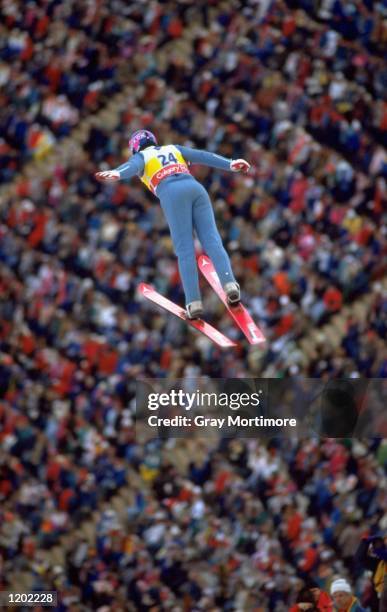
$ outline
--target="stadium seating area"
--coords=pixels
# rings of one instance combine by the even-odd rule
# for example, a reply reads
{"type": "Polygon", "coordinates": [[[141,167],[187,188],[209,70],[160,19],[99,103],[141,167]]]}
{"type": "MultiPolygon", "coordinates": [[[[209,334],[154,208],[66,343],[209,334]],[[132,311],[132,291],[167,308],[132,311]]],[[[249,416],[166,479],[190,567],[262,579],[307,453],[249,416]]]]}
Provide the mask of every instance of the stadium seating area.
{"type": "MultiPolygon", "coordinates": [[[[384,530],[386,444],[381,439],[361,442],[274,441],[268,445],[238,441],[203,450],[198,466],[180,460],[181,445],[140,444],[133,433],[134,381],[138,376],[344,376],[386,377],[385,272],[386,233],[383,212],[386,196],[387,69],[383,56],[387,36],[384,2],[312,0],[260,2],[114,2],[114,15],[107,4],[34,0],[1,4],[0,220],[0,585],[10,584],[16,568],[33,585],[60,591],[63,610],[288,610],[303,582],[311,578],[326,590],[333,575],[347,577],[366,606],[373,610],[371,583],[350,560],[362,535],[384,530]],[[250,160],[254,170],[246,177],[194,167],[193,171],[211,193],[220,229],[247,304],[269,338],[266,350],[241,347],[233,354],[221,351],[136,295],[139,281],[152,282],[165,296],[184,302],[170,238],[157,203],[138,182],[102,187],[92,178],[95,170],[116,167],[126,158],[128,133],[142,125],[152,127],[161,142],[179,142],[250,160]],[[48,561],[60,545],[64,551],[57,566],[48,561]],[[82,540],[73,530],[91,523],[82,540]]],[[[208,318],[232,338],[238,336],[222,306],[207,288],[203,288],[208,318]]],[[[198,447],[188,444],[183,452],[194,461],[198,447]]]]}

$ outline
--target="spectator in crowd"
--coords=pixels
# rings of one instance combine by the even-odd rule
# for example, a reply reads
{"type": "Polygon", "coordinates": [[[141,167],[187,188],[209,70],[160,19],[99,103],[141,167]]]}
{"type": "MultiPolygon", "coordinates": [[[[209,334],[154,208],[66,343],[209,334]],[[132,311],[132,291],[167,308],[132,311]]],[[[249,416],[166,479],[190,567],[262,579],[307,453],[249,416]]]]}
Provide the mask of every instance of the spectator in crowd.
{"type": "Polygon", "coordinates": [[[362,608],[357,598],[353,596],[351,587],[349,583],[344,579],[340,578],[333,581],[330,590],[337,612],[364,612],[364,608],[362,608]]]}
{"type": "Polygon", "coordinates": [[[300,592],[297,597],[296,604],[291,608],[289,612],[300,612],[304,610],[308,610],[312,612],[317,612],[319,608],[316,606],[315,599],[312,592],[308,589],[303,588],[300,592]]]}
{"type": "Polygon", "coordinates": [[[360,542],[354,556],[354,567],[360,575],[365,570],[371,570],[373,575],[372,584],[372,590],[369,599],[369,604],[376,609],[380,606],[382,611],[383,594],[386,587],[387,551],[387,537],[383,537],[382,533],[363,537],[360,542]]]}
{"type": "Polygon", "coordinates": [[[321,589],[316,582],[309,581],[309,590],[313,596],[316,607],[319,612],[333,612],[333,603],[328,593],[321,589]]]}

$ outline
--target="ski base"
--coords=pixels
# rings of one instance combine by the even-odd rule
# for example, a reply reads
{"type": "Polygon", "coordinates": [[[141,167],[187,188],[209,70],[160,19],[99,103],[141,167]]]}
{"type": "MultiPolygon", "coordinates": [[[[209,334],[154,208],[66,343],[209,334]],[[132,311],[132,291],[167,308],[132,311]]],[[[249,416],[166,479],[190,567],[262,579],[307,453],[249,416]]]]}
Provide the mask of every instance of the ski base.
{"type": "Polygon", "coordinates": [[[199,255],[197,259],[198,265],[201,272],[226,307],[229,313],[250,344],[257,345],[266,342],[266,338],[260,329],[255,323],[246,308],[240,303],[236,306],[228,306],[227,298],[211,260],[205,255],[199,255]]]}
{"type": "Polygon", "coordinates": [[[233,341],[209,324],[201,319],[189,320],[184,309],[159,293],[150,285],[145,283],[141,283],[138,288],[142,296],[158,305],[183,320],[189,325],[202,333],[217,345],[222,348],[228,348],[238,346],[233,341]]]}

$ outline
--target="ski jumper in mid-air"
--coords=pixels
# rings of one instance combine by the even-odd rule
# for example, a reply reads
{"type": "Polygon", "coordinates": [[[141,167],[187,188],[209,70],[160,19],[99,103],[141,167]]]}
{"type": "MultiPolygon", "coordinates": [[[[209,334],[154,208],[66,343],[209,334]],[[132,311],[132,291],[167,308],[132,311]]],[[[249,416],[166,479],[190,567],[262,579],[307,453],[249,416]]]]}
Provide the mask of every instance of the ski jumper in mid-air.
{"type": "Polygon", "coordinates": [[[190,173],[188,163],[201,164],[227,171],[240,172],[248,172],[250,165],[244,159],[231,160],[213,153],[172,144],[159,146],[153,133],[146,130],[137,130],[130,139],[129,146],[132,156],[128,162],[113,170],[99,172],[95,175],[98,180],[110,182],[129,179],[137,175],[150,191],[159,198],[161,206],[169,226],[185,295],[187,316],[192,320],[202,317],[203,311],[195,253],[193,234],[194,229],[204,250],[212,261],[226,295],[229,305],[237,305],[240,301],[240,288],[234,277],[229,259],[216,226],[212,205],[207,191],[190,173]]]}

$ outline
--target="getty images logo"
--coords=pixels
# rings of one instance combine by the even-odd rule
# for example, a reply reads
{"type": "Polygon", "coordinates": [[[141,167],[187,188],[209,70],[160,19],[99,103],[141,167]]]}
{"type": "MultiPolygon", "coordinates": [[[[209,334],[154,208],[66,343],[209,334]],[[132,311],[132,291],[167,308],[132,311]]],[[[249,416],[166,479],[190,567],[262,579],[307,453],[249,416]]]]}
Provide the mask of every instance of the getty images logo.
{"type": "Polygon", "coordinates": [[[181,389],[177,390],[173,389],[168,392],[160,393],[149,393],[147,404],[149,410],[157,410],[160,408],[172,406],[179,407],[188,411],[194,408],[228,408],[232,410],[237,410],[248,407],[258,407],[260,404],[260,397],[262,391],[247,393],[249,392],[240,393],[236,392],[232,393],[218,392],[203,392],[198,389],[193,392],[186,392],[181,389]]]}

